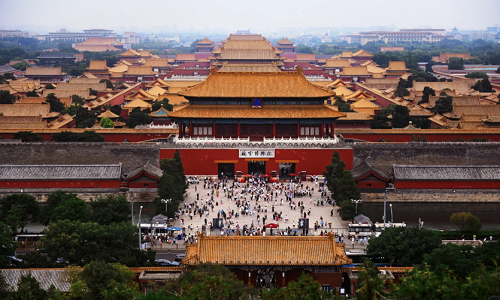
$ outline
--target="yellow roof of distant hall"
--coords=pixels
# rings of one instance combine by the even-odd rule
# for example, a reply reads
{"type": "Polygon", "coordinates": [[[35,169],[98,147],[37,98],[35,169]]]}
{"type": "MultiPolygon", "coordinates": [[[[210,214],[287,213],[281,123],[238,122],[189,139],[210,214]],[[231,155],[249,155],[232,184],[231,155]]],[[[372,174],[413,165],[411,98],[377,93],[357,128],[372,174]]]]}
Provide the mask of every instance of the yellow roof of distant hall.
{"type": "Polygon", "coordinates": [[[317,86],[309,82],[302,73],[301,69],[295,72],[218,72],[213,68],[208,76],[203,83],[185,89],[178,94],[188,97],[210,97],[259,98],[263,97],[284,98],[309,98],[328,97],[333,96],[333,92],[328,89],[317,86]]]}

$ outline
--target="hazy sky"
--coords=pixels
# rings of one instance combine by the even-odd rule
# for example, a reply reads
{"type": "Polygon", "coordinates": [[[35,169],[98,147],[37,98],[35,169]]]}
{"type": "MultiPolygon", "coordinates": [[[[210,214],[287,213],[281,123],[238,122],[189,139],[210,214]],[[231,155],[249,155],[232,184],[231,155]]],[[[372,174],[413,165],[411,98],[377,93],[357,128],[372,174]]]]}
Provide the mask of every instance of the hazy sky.
{"type": "Polygon", "coordinates": [[[397,28],[417,28],[425,26],[436,28],[450,29],[455,26],[460,29],[484,30],[488,26],[493,26],[500,23],[500,0],[353,0],[243,0],[176,0],[150,1],[132,0],[0,0],[0,29],[20,29],[42,33],[62,28],[78,31],[94,28],[114,29],[118,33],[128,30],[139,32],[155,32],[191,29],[206,32],[233,32],[239,29],[249,29],[254,33],[261,33],[288,30],[297,32],[300,28],[315,27],[340,28],[351,27],[390,26],[397,28]]]}

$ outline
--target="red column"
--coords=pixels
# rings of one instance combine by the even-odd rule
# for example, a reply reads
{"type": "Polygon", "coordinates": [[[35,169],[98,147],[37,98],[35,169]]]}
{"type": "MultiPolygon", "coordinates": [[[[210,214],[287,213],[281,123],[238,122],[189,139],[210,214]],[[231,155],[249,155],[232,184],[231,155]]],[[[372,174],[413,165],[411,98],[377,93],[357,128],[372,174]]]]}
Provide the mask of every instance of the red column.
{"type": "Polygon", "coordinates": [[[213,137],[216,137],[216,126],[214,122],[213,127],[213,137]]]}
{"type": "Polygon", "coordinates": [[[324,123],[322,123],[320,127],[320,137],[323,138],[324,134],[324,123]]]}
{"type": "Polygon", "coordinates": [[[297,124],[297,137],[300,137],[300,124],[297,124]]]}
{"type": "Polygon", "coordinates": [[[273,123],[273,131],[272,135],[273,133],[273,138],[277,137],[276,136],[276,124],[273,123]]]}
{"type": "Polygon", "coordinates": [[[183,132],[183,126],[182,121],[180,121],[178,127],[179,125],[179,138],[182,138],[183,132]]]}
{"type": "Polygon", "coordinates": [[[248,274],[248,285],[252,285],[251,278],[251,272],[249,269],[248,274]]]}
{"type": "Polygon", "coordinates": [[[189,136],[192,137],[193,136],[192,127],[192,123],[190,123],[189,126],[189,136]]]}
{"type": "Polygon", "coordinates": [[[241,129],[240,127],[240,123],[238,123],[237,126],[237,136],[239,139],[240,135],[240,130],[241,132],[240,128],[241,129]]]}
{"type": "Polygon", "coordinates": [[[282,287],[285,287],[285,272],[283,269],[282,274],[282,287]]]}
{"type": "Polygon", "coordinates": [[[329,126],[331,126],[331,132],[330,133],[332,138],[334,138],[334,124],[333,123],[329,126]]]}

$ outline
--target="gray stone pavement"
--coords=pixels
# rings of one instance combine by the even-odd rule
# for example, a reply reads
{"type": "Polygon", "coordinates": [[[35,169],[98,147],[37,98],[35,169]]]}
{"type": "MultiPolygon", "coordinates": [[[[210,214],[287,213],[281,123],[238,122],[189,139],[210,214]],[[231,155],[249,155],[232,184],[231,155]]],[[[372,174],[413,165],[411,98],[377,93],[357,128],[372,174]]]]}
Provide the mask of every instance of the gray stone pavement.
{"type": "MultiPolygon", "coordinates": [[[[304,186],[314,187],[314,191],[311,198],[308,196],[292,198],[294,202],[303,201],[306,213],[310,209],[309,224],[311,228],[308,235],[319,235],[321,231],[341,234],[345,237],[347,233],[348,222],[342,221],[337,212],[338,207],[329,204],[317,206],[314,201],[320,199],[326,200],[326,197],[322,198],[319,192],[319,187],[314,182],[303,182],[304,186]],[[314,224],[317,220],[318,224],[322,216],[325,226],[314,231],[314,224]],[[333,208],[333,216],[330,215],[333,208]]],[[[279,228],[272,231],[275,235],[277,230],[288,228],[288,226],[293,230],[294,228],[298,230],[298,221],[300,217],[300,210],[298,207],[294,210],[290,209],[289,205],[284,195],[278,195],[278,200],[275,204],[274,200],[269,202],[263,201],[258,202],[262,206],[267,206],[267,213],[263,212],[261,213],[255,212],[255,215],[242,215],[237,218],[233,217],[232,221],[239,224],[241,229],[245,224],[249,225],[254,221],[254,227],[262,228],[262,221],[258,224],[256,215],[260,215],[261,221],[264,216],[268,216],[266,224],[273,222],[279,224],[279,228]],[[275,212],[283,212],[283,219],[279,221],[272,221],[272,204],[275,208],[275,212]],[[280,199],[283,199],[283,205],[280,205],[280,199]],[[289,216],[286,222],[284,216],[289,216]]],[[[229,211],[234,209],[235,213],[238,209],[236,204],[225,197],[222,190],[217,198],[214,194],[214,201],[219,202],[218,206],[214,206],[214,211],[209,213],[207,218],[204,214],[200,219],[200,215],[194,216],[192,221],[188,215],[181,215],[179,219],[174,222],[173,226],[186,227],[186,234],[190,233],[195,235],[197,226],[201,232],[205,217],[209,223],[216,217],[219,210],[229,211]],[[188,228],[192,223],[194,230],[188,228]],[[184,225],[182,224],[181,219],[184,219],[184,225]]],[[[203,180],[199,184],[190,184],[187,192],[186,203],[193,203],[198,193],[200,194],[200,199],[207,197],[208,190],[203,188],[203,180]]],[[[211,232],[208,230],[207,234],[216,234],[220,235],[220,230],[215,230],[211,232]]],[[[266,235],[270,234],[269,229],[266,229],[266,235]]],[[[181,210],[184,206],[184,202],[180,204],[181,210]]],[[[252,203],[252,210],[254,205],[256,203],[252,203]]],[[[241,191],[240,187],[237,191],[241,191]]]]}

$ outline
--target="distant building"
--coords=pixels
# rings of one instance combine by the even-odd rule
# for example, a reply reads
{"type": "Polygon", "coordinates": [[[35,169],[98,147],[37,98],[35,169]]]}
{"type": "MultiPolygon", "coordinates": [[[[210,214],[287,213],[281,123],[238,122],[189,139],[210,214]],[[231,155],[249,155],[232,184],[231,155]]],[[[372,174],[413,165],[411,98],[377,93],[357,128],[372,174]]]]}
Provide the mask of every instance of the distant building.
{"type": "Polygon", "coordinates": [[[30,34],[27,32],[19,30],[0,30],[0,38],[11,37],[30,37],[30,34]]]}
{"type": "Polygon", "coordinates": [[[81,42],[85,41],[86,39],[94,37],[95,38],[114,37],[118,36],[111,30],[102,29],[98,29],[82,30],[85,32],[71,32],[65,29],[59,29],[61,30],[44,35],[39,35],[37,36],[39,40],[44,40],[48,42],[53,41],[81,42]]]}
{"type": "Polygon", "coordinates": [[[383,52],[392,52],[399,51],[397,52],[403,51],[406,49],[403,47],[380,47],[380,51],[383,52]]]}
{"type": "Polygon", "coordinates": [[[65,53],[55,53],[43,52],[36,58],[39,59],[39,65],[53,65],[62,62],[75,62],[83,60],[83,54],[65,53]]]}
{"type": "Polygon", "coordinates": [[[40,82],[44,82],[48,83],[53,82],[58,82],[65,81],[69,80],[69,75],[61,71],[61,67],[27,67],[24,76],[30,79],[36,80],[40,80],[40,82]]]}
{"type": "Polygon", "coordinates": [[[402,29],[399,31],[379,31],[361,32],[357,34],[348,34],[339,36],[341,40],[350,43],[348,44],[357,43],[363,45],[372,41],[384,41],[385,43],[392,42],[399,42],[403,41],[408,42],[439,42],[445,39],[450,39],[454,36],[446,34],[444,29],[402,29]]]}
{"type": "Polygon", "coordinates": [[[122,51],[131,45],[126,45],[120,42],[115,38],[89,38],[84,41],[73,45],[73,48],[79,51],[101,52],[108,51],[122,51]]]}

